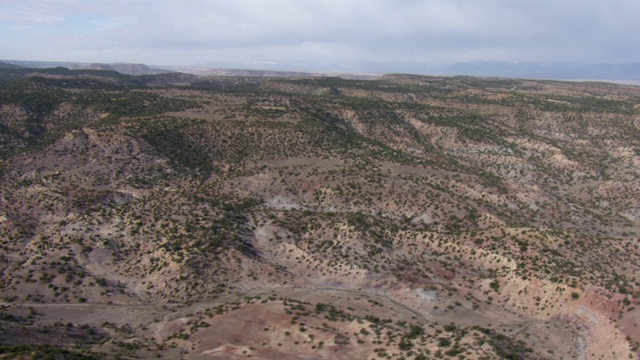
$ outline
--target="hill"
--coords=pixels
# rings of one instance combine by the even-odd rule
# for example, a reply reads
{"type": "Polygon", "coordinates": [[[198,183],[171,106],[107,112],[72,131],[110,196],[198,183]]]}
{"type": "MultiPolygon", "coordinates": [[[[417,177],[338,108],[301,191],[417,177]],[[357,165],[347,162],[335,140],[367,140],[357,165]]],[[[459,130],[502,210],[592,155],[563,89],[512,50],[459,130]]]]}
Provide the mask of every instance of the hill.
{"type": "Polygon", "coordinates": [[[0,69],[22,69],[23,67],[16,65],[8,63],[7,63],[0,61],[0,69]]]}
{"type": "Polygon", "coordinates": [[[639,351],[640,252],[637,241],[640,228],[640,88],[622,85],[463,77],[427,77],[397,74],[374,80],[351,80],[327,77],[198,77],[182,74],[131,76],[103,70],[71,70],[60,68],[29,76],[6,75],[0,87],[0,265],[2,353],[37,358],[49,353],[98,358],[278,358],[532,358],[633,358],[639,351]]]}
{"type": "Polygon", "coordinates": [[[172,72],[167,70],[154,69],[147,66],[143,64],[137,64],[121,63],[109,64],[95,63],[84,67],[84,69],[105,70],[109,70],[118,72],[123,74],[134,75],[149,75],[167,73],[172,72]]]}

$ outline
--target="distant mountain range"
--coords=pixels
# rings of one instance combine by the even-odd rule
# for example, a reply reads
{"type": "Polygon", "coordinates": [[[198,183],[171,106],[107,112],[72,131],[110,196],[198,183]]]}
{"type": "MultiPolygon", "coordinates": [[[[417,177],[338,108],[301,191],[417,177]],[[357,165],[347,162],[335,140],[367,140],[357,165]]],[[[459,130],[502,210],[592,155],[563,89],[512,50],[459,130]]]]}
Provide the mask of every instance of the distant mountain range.
{"type": "Polygon", "coordinates": [[[106,70],[115,71],[123,74],[132,75],[150,75],[174,72],[166,69],[156,69],[143,64],[121,63],[113,63],[109,64],[99,63],[58,62],[28,61],[23,61],[5,60],[0,63],[0,68],[11,68],[15,69],[24,68],[33,68],[37,69],[63,67],[73,70],[106,70]]]}
{"type": "Polygon", "coordinates": [[[318,61],[296,62],[257,62],[235,63],[210,63],[199,66],[148,66],[143,64],[117,63],[106,64],[100,63],[22,61],[5,60],[0,63],[0,68],[10,69],[29,68],[41,69],[45,68],[62,67],[74,70],[108,70],[130,75],[148,75],[179,72],[203,76],[261,76],[278,77],[331,75],[335,76],[360,78],[392,73],[402,73],[428,75],[496,77],[534,79],[581,80],[619,82],[623,83],[640,84],[640,63],[630,64],[588,64],[561,62],[482,61],[459,62],[447,67],[433,67],[423,63],[401,62],[361,62],[337,63],[318,61]]]}

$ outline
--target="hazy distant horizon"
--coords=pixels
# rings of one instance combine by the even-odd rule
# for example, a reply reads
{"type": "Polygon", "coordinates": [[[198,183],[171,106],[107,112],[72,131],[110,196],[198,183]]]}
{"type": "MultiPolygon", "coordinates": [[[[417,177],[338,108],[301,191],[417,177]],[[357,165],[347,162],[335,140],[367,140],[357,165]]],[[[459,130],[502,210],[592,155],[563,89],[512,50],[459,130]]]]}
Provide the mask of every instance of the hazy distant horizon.
{"type": "MultiPolygon", "coordinates": [[[[137,63],[155,69],[171,71],[177,71],[199,75],[215,74],[214,70],[236,70],[292,72],[329,75],[334,74],[381,75],[393,73],[402,73],[422,75],[447,76],[465,75],[470,76],[539,79],[581,81],[601,81],[625,84],[640,85],[640,63],[630,64],[601,64],[554,62],[500,61],[478,60],[457,63],[440,68],[430,67],[426,64],[395,62],[373,62],[340,64],[325,62],[305,62],[227,63],[222,62],[187,66],[172,66],[137,63]]],[[[82,68],[95,63],[79,62],[70,62],[7,60],[0,60],[5,62],[18,65],[37,68],[63,66],[75,69],[82,68]]],[[[132,64],[124,62],[101,63],[102,64],[132,64]]]]}

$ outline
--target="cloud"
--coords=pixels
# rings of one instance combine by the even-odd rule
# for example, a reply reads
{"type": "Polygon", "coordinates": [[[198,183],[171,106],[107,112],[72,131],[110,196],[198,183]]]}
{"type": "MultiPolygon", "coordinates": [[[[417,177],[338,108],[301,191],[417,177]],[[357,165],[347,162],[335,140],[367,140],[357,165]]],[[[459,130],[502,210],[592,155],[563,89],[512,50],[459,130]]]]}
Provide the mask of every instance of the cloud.
{"type": "Polygon", "coordinates": [[[11,7],[3,7],[0,13],[0,22],[11,23],[18,25],[53,25],[62,22],[64,18],[48,14],[44,12],[35,12],[27,6],[13,6],[11,7]]]}
{"type": "MultiPolygon", "coordinates": [[[[640,33],[640,8],[635,0],[423,0],[233,0],[96,0],[92,1],[70,0],[0,0],[0,26],[22,26],[31,41],[46,47],[65,46],[67,54],[93,61],[108,61],[94,58],[100,56],[121,61],[141,61],[159,63],[189,64],[193,59],[237,62],[268,61],[408,61],[442,63],[474,59],[627,62],[637,62],[640,42],[635,35],[640,33]]],[[[15,48],[0,44],[0,50],[10,54],[15,48]]]]}

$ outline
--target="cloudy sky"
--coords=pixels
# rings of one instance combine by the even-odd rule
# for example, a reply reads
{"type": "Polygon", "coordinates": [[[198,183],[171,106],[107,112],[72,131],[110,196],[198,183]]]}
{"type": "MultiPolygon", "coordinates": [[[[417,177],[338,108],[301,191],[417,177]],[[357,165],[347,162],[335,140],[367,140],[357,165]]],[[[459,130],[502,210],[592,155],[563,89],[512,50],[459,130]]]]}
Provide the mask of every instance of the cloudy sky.
{"type": "Polygon", "coordinates": [[[301,63],[308,62],[352,63],[376,62],[423,63],[432,66],[442,66],[461,61],[482,60],[554,61],[575,62],[640,63],[640,0],[12,0],[0,0],[0,59],[93,62],[137,62],[156,65],[255,64],[275,62],[301,63]]]}

